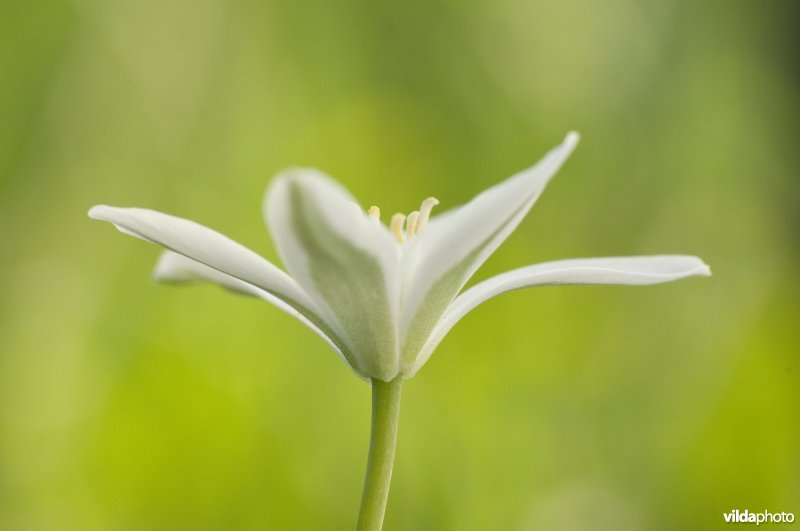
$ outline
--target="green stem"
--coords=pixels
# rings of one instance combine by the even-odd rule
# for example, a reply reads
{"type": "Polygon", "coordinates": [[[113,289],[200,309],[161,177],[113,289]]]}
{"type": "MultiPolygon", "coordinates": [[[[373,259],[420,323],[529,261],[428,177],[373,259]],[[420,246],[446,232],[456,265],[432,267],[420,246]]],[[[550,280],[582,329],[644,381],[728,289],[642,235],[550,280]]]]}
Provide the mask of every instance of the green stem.
{"type": "Polygon", "coordinates": [[[388,382],[372,379],[372,409],[370,443],[364,487],[358,521],[357,531],[381,531],[389,490],[395,453],[401,394],[402,376],[398,376],[395,380],[388,382]]]}

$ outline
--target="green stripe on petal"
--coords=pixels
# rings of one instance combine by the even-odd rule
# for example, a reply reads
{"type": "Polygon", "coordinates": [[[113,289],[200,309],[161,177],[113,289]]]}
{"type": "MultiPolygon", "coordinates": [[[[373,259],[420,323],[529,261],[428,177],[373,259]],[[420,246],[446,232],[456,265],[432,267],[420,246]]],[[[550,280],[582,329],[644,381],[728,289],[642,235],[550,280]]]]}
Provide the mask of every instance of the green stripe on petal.
{"type": "Polygon", "coordinates": [[[281,175],[269,189],[265,207],[269,225],[281,257],[290,273],[336,325],[348,344],[351,364],[363,375],[388,381],[397,375],[399,362],[396,323],[398,291],[397,286],[397,248],[387,230],[354,210],[352,198],[343,189],[321,174],[312,170],[292,170],[281,175]]]}
{"type": "Polygon", "coordinates": [[[578,142],[578,134],[570,133],[561,144],[552,150],[536,165],[481,193],[464,206],[432,219],[426,230],[412,241],[404,256],[405,286],[400,328],[402,334],[406,336],[402,356],[404,372],[409,368],[437,321],[477,269],[515,229],[536,201],[551,178],[566,160],[578,142]]]}
{"type": "Polygon", "coordinates": [[[401,364],[401,371],[406,377],[410,377],[420,353],[427,342],[430,335],[435,329],[442,316],[447,310],[472,274],[474,265],[480,256],[497,237],[499,233],[495,232],[488,237],[476,248],[437,280],[427,293],[409,326],[402,345],[401,364]]]}

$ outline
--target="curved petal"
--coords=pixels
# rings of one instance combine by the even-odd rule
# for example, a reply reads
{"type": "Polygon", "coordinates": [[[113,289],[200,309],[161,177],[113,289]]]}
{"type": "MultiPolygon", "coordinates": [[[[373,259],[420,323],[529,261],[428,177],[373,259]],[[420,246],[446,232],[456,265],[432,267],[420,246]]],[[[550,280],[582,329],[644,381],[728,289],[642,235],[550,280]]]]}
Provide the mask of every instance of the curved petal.
{"type": "Polygon", "coordinates": [[[408,377],[413,376],[428,359],[441,340],[463,316],[483,302],[508,291],[529,287],[588,284],[593,285],[647,285],[673,281],[693,276],[710,276],[710,268],[699,257],[680,255],[656,255],[652,256],[573,259],[549,262],[528,266],[497,275],[474,286],[458,296],[439,321],[427,341],[420,355],[416,360],[408,377]]]}
{"type": "Polygon", "coordinates": [[[276,306],[286,311],[297,313],[293,308],[282,301],[272,296],[267,292],[253,285],[209,267],[185,256],[168,250],[161,254],[153,271],[153,278],[159,282],[175,284],[182,284],[199,282],[203,281],[217,284],[225,289],[239,294],[262,298],[272,302],[272,298],[277,301],[276,306]]]}
{"type": "Polygon", "coordinates": [[[411,363],[441,315],[477,269],[515,229],[536,201],[551,178],[562,165],[577,145],[579,135],[571,131],[560,145],[550,151],[534,166],[481,193],[464,206],[432,219],[425,232],[414,240],[404,258],[409,288],[403,304],[401,331],[407,335],[403,350],[402,360],[405,367],[411,363]]]}
{"type": "MultiPolygon", "coordinates": [[[[189,283],[203,281],[214,283],[230,291],[263,299],[297,319],[309,328],[326,342],[348,366],[351,366],[344,353],[344,346],[337,345],[337,339],[328,335],[305,316],[294,308],[279,298],[255,286],[172,251],[164,251],[160,257],[153,272],[154,277],[158,282],[177,283],[189,283]]],[[[365,377],[355,372],[359,377],[365,377]]]]}
{"type": "Polygon", "coordinates": [[[301,313],[327,333],[329,326],[324,323],[312,301],[290,276],[256,253],[213,230],[191,221],[151,210],[136,208],[120,208],[101,205],[92,208],[89,212],[90,217],[112,223],[122,232],[160,245],[216,270],[264,290],[301,313]]]}
{"type": "Polygon", "coordinates": [[[308,169],[292,169],[284,172],[273,181],[265,199],[265,216],[278,251],[287,269],[331,322],[335,321],[345,338],[355,359],[354,365],[357,371],[382,380],[390,380],[396,375],[398,366],[396,318],[399,295],[398,276],[398,245],[384,226],[366,217],[353,206],[354,200],[344,189],[320,172],[308,169]]]}

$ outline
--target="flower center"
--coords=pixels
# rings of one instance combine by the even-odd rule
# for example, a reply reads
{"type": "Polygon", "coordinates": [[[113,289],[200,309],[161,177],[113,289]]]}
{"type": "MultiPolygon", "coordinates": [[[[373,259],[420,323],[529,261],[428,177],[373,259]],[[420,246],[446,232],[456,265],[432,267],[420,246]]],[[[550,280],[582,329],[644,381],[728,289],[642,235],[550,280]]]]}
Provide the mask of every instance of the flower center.
{"type": "MultiPolygon", "coordinates": [[[[421,205],[419,211],[412,212],[407,216],[401,213],[397,213],[392,216],[389,226],[389,229],[399,244],[403,244],[407,239],[409,241],[424,230],[428,223],[433,207],[440,203],[436,198],[431,197],[424,200],[421,205]]],[[[380,217],[380,209],[376,206],[371,206],[368,210],[368,215],[371,220],[379,223],[380,217]]]]}

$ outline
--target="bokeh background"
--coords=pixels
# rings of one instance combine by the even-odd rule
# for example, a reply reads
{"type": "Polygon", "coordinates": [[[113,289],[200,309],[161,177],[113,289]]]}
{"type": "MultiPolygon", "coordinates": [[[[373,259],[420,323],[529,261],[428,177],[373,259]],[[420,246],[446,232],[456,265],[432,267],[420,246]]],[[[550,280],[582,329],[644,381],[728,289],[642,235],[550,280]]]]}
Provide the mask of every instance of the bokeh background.
{"type": "Polygon", "coordinates": [[[159,250],[85,217],[93,203],[149,207],[200,221],[277,260],[262,221],[260,199],[272,175],[288,165],[317,166],[345,183],[364,204],[406,213],[431,194],[448,209],[534,161],[572,129],[582,132],[583,142],[518,230],[478,274],[477,279],[527,263],[571,257],[668,253],[700,254],[713,268],[714,277],[644,288],[600,287],[547,288],[510,293],[477,309],[451,333],[422,372],[405,386],[398,455],[386,526],[387,530],[659,530],[724,528],[722,513],[735,509],[800,512],[800,285],[800,189],[798,178],[798,5],[797,1],[434,1],[4,0],[0,5],[0,528],[7,530],[345,530],[354,528],[368,441],[369,391],[317,337],[277,309],[206,286],[178,288],[157,285],[148,278],[159,250]]]}

